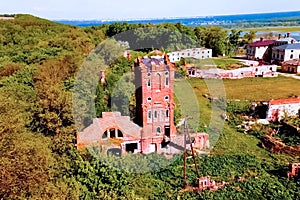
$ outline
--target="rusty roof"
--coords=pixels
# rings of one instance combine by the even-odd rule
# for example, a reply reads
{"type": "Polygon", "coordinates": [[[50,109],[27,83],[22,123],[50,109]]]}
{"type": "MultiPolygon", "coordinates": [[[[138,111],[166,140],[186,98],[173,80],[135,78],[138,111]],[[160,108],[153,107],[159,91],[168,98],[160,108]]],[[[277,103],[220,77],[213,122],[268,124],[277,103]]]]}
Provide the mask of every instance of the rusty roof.
{"type": "Polygon", "coordinates": [[[289,60],[282,63],[283,64],[289,65],[300,66],[300,59],[292,59],[294,60],[289,60]]]}
{"type": "Polygon", "coordinates": [[[275,105],[290,104],[295,104],[300,103],[300,98],[288,98],[290,99],[285,99],[271,100],[269,101],[269,105],[275,105]]]}

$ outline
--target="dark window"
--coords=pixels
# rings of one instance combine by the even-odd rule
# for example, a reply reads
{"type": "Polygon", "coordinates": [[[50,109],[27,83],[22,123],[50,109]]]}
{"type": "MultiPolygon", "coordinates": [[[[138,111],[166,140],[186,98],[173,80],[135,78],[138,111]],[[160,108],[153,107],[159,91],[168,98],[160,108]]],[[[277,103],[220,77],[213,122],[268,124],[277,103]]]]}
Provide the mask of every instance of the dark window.
{"type": "Polygon", "coordinates": [[[170,126],[165,126],[165,135],[169,137],[170,137],[170,126]]]}
{"type": "Polygon", "coordinates": [[[123,133],[119,130],[118,131],[118,137],[123,137],[123,133]]]}
{"type": "Polygon", "coordinates": [[[107,139],[107,131],[105,131],[102,136],[102,139],[107,139]]]}
{"type": "Polygon", "coordinates": [[[151,100],[152,100],[150,96],[149,98],[148,96],[147,101],[151,102],[151,100]]]}
{"type": "Polygon", "coordinates": [[[293,54],[291,54],[290,57],[290,59],[293,59],[293,54]]]}
{"type": "Polygon", "coordinates": [[[147,84],[148,88],[149,87],[151,86],[151,82],[150,79],[148,79],[147,84]]]}
{"type": "Polygon", "coordinates": [[[158,135],[159,134],[161,133],[161,127],[157,127],[156,131],[158,135]]]}
{"type": "Polygon", "coordinates": [[[157,111],[155,109],[154,114],[154,118],[157,118],[157,111]]]}
{"type": "Polygon", "coordinates": [[[169,78],[167,76],[165,80],[165,85],[168,86],[169,84],[169,78]]]}
{"type": "Polygon", "coordinates": [[[169,100],[169,96],[165,96],[164,98],[167,102],[169,100]]]}
{"type": "Polygon", "coordinates": [[[150,110],[149,112],[148,110],[148,119],[151,119],[151,115],[152,115],[150,110]]]}
{"type": "Polygon", "coordinates": [[[126,149],[126,152],[129,152],[134,153],[134,150],[138,149],[138,144],[136,143],[129,143],[125,145],[126,149]]]}
{"type": "Polygon", "coordinates": [[[166,110],[166,117],[169,117],[169,110],[166,110]]]}
{"type": "Polygon", "coordinates": [[[116,133],[114,128],[113,128],[109,130],[110,132],[110,138],[115,138],[116,137],[116,133]]]}

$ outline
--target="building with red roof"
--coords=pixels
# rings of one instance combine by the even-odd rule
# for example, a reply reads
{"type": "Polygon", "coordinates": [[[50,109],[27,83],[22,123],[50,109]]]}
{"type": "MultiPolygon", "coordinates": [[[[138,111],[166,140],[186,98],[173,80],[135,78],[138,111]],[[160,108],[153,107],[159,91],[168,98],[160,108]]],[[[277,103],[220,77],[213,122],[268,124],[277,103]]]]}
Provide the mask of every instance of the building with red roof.
{"type": "Polygon", "coordinates": [[[272,49],[269,47],[275,43],[275,40],[265,40],[262,38],[258,41],[256,41],[247,45],[246,56],[247,54],[247,59],[254,60],[261,60],[267,57],[270,57],[272,52],[272,49]]]}

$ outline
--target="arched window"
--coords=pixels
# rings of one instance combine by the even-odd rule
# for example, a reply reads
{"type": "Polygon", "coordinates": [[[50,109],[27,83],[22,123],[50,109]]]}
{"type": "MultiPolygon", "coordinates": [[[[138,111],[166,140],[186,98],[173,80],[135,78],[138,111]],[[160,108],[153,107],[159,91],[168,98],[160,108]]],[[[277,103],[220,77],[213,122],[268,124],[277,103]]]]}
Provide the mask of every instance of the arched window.
{"type": "Polygon", "coordinates": [[[108,136],[107,130],[103,133],[102,138],[102,140],[106,140],[107,138],[107,134],[108,136]]]}
{"type": "Polygon", "coordinates": [[[150,87],[151,85],[151,80],[149,78],[147,81],[147,86],[150,87]]]}
{"type": "Polygon", "coordinates": [[[147,116],[147,123],[151,123],[152,121],[152,114],[151,110],[149,110],[147,116]]]}
{"type": "Polygon", "coordinates": [[[159,127],[161,126],[157,127],[156,132],[158,134],[162,133],[161,132],[161,127],[159,127]]]}
{"type": "Polygon", "coordinates": [[[156,110],[154,112],[154,118],[157,118],[158,116],[158,114],[156,110]]]}

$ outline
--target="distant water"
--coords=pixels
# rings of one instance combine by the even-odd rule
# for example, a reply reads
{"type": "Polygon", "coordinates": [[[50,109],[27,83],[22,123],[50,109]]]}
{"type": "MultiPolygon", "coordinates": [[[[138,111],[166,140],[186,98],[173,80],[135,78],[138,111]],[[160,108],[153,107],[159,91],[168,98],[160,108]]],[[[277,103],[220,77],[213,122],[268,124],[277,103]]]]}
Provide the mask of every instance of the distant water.
{"type": "Polygon", "coordinates": [[[210,25],[216,25],[225,26],[236,25],[244,23],[253,22],[257,23],[272,22],[272,19],[281,18],[289,18],[300,17],[300,11],[295,11],[291,12],[285,12],[253,14],[228,15],[218,16],[197,17],[183,18],[175,18],[153,19],[147,19],[125,20],[91,20],[87,21],[83,20],[54,20],[59,23],[82,27],[93,26],[98,26],[104,24],[111,24],[117,22],[126,22],[130,24],[139,24],[137,23],[145,24],[150,23],[154,24],[158,24],[166,22],[171,23],[180,23],[187,26],[196,26],[203,25],[201,26],[210,25]]]}

